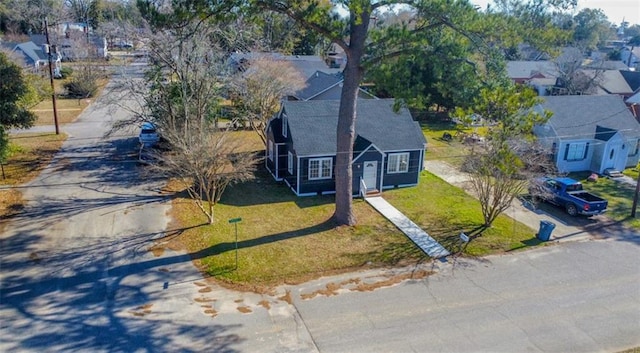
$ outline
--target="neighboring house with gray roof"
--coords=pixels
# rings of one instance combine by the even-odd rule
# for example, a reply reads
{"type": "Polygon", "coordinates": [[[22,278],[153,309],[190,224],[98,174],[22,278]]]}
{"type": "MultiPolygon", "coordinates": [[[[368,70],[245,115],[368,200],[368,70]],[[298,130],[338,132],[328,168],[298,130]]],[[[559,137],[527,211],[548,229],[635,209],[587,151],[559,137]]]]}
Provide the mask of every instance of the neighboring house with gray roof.
{"type": "MultiPolygon", "coordinates": [[[[43,69],[47,67],[49,60],[48,54],[44,52],[43,48],[31,41],[17,44],[12,51],[22,55],[24,60],[25,66],[36,72],[38,72],[43,69]]],[[[52,55],[52,62],[56,71],[59,70],[60,64],[60,55],[52,55]]]]}
{"type": "Polygon", "coordinates": [[[640,155],[640,125],[631,112],[621,97],[617,95],[602,95],[598,96],[550,96],[545,98],[539,109],[546,109],[554,114],[545,124],[534,127],[534,132],[543,146],[552,151],[555,165],[560,172],[570,172],[591,171],[603,174],[605,170],[611,169],[620,171],[637,165],[640,155]]]}
{"type": "Polygon", "coordinates": [[[230,66],[236,70],[244,71],[251,62],[252,60],[267,59],[278,61],[284,61],[289,63],[305,78],[311,77],[315,72],[320,71],[327,74],[335,74],[339,73],[343,70],[344,65],[336,67],[330,67],[321,57],[313,55],[293,55],[287,56],[279,53],[265,52],[257,52],[241,53],[238,52],[230,54],[229,61],[230,66]]]}
{"type": "Polygon", "coordinates": [[[625,102],[629,107],[633,114],[640,123],[640,89],[638,89],[635,94],[625,100],[625,102]]]}
{"type": "MultiPolygon", "coordinates": [[[[267,168],[276,180],[284,181],[296,195],[301,196],[335,193],[335,178],[336,132],[340,100],[316,100],[314,101],[284,101],[280,112],[267,124],[267,146],[265,162],[267,168]]],[[[352,165],[353,171],[353,195],[358,195],[363,187],[369,192],[378,192],[384,189],[417,185],[423,166],[426,141],[418,123],[413,120],[409,111],[403,107],[396,113],[393,109],[394,99],[358,100],[357,109],[356,132],[352,165]]]]}
{"type": "Polygon", "coordinates": [[[581,72],[588,78],[593,80],[595,84],[595,94],[603,95],[614,94],[620,95],[624,97],[628,97],[632,95],[634,90],[630,86],[628,81],[623,75],[621,70],[582,70],[581,72]]]}
{"type": "Polygon", "coordinates": [[[558,70],[556,64],[550,61],[508,61],[506,67],[508,77],[512,79],[516,83],[525,83],[534,78],[554,78],[558,77],[558,70]]]}
{"type": "MultiPolygon", "coordinates": [[[[342,73],[329,74],[322,71],[317,71],[307,79],[305,83],[305,87],[287,98],[290,100],[299,100],[303,101],[314,100],[335,100],[340,99],[344,80],[342,73]]],[[[367,99],[376,98],[376,97],[360,88],[358,94],[359,98],[367,99]]]]}

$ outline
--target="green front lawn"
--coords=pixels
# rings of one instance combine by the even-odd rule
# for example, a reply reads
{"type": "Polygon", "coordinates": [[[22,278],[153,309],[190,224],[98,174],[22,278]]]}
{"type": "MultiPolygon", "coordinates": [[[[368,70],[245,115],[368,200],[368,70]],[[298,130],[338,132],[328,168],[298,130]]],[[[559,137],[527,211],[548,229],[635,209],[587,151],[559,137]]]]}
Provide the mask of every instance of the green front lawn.
{"type": "MultiPolygon", "coordinates": [[[[607,178],[599,178],[597,182],[590,182],[586,180],[590,173],[572,173],[569,176],[583,183],[585,190],[592,192],[596,195],[602,197],[608,201],[606,216],[616,221],[623,221],[626,225],[636,229],[640,229],[640,214],[637,214],[636,219],[631,219],[631,210],[633,202],[633,195],[635,191],[635,185],[630,185],[612,180],[607,178]]],[[[637,178],[637,171],[635,175],[637,178]]]]}
{"type": "Polygon", "coordinates": [[[448,122],[434,121],[421,121],[420,124],[424,135],[427,140],[427,151],[425,155],[425,160],[442,160],[454,166],[460,166],[472,146],[468,144],[463,143],[461,137],[455,133],[470,134],[475,133],[482,136],[486,133],[487,127],[457,129],[456,125],[448,122]],[[445,140],[443,136],[446,132],[453,137],[450,141],[445,140]]]}
{"type": "MultiPolygon", "coordinates": [[[[354,199],[354,209],[359,224],[353,227],[336,227],[330,219],[334,210],[334,196],[297,197],[284,185],[275,182],[263,172],[258,180],[228,188],[215,210],[216,223],[203,225],[204,218],[188,199],[177,198],[172,209],[175,224],[170,228],[183,230],[179,240],[188,250],[203,272],[234,285],[255,290],[277,284],[299,282],[327,274],[347,271],[363,267],[395,266],[423,261],[429,259],[409,239],[361,199],[354,199]],[[238,268],[235,270],[235,227],[227,221],[238,217],[243,219],[238,225],[238,268]]],[[[470,196],[425,171],[418,187],[386,191],[385,198],[453,252],[460,248],[459,231],[469,232],[483,224],[478,202],[470,196]]],[[[467,253],[473,255],[503,252],[539,243],[534,236],[534,231],[506,217],[499,217],[494,226],[468,246],[467,253]]]]}
{"type": "Polygon", "coordinates": [[[356,227],[336,227],[331,218],[334,209],[333,196],[297,197],[285,186],[274,181],[265,173],[261,173],[260,179],[228,188],[219,204],[215,208],[215,223],[211,225],[202,225],[204,218],[189,199],[176,199],[173,205],[172,212],[175,224],[172,228],[187,228],[179,239],[188,250],[203,272],[224,281],[255,290],[265,286],[283,283],[300,282],[325,274],[346,271],[364,266],[382,266],[403,264],[427,259],[411,242],[390,223],[360,199],[354,200],[354,210],[359,222],[356,227]],[[235,269],[235,225],[229,224],[228,219],[243,218],[238,224],[238,270],[235,269]]]}
{"type": "MultiPolygon", "coordinates": [[[[434,238],[450,250],[456,250],[460,244],[459,239],[460,231],[470,235],[476,234],[484,223],[479,202],[459,188],[452,186],[433,174],[424,171],[417,187],[398,189],[385,191],[384,198],[424,229],[434,238]]],[[[535,231],[511,218],[503,213],[494,223],[491,228],[484,230],[481,236],[469,243],[465,253],[471,255],[478,256],[509,251],[531,245],[536,245],[540,243],[535,237],[535,231]]]]}

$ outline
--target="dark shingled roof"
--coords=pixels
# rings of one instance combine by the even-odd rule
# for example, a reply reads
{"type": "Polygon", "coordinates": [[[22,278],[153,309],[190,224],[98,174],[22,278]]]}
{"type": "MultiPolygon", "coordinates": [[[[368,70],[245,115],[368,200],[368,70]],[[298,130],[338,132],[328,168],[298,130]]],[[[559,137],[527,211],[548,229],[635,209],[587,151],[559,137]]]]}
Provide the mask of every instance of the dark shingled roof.
{"type": "Polygon", "coordinates": [[[626,137],[640,136],[640,126],[620,96],[616,95],[582,95],[578,96],[551,96],[545,97],[541,107],[554,113],[548,122],[556,132],[557,136],[566,139],[590,139],[595,137],[597,126],[604,128],[618,130],[626,137]]]}
{"type": "MultiPolygon", "coordinates": [[[[413,120],[409,111],[405,108],[400,109],[397,113],[393,111],[394,99],[383,99],[379,100],[357,100],[356,135],[368,140],[383,151],[419,150],[425,147],[426,141],[418,123],[413,120]]],[[[287,116],[289,127],[295,150],[299,156],[324,155],[332,155],[336,153],[336,130],[340,100],[321,100],[317,101],[284,101],[283,109],[287,116]]]]}
{"type": "Polygon", "coordinates": [[[340,83],[343,79],[341,74],[331,74],[325,73],[321,71],[317,71],[306,80],[306,87],[298,91],[293,95],[300,100],[308,100],[316,96],[326,90],[340,83]]]}
{"type": "Polygon", "coordinates": [[[634,92],[640,88],[640,72],[632,71],[620,71],[620,72],[628,84],[629,86],[634,92]]]}

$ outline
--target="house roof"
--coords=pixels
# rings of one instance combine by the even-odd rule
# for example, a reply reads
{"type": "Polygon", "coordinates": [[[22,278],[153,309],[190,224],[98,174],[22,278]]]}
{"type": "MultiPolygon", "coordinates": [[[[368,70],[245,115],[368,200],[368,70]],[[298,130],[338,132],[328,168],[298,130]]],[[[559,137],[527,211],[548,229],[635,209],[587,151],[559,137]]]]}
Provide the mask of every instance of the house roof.
{"type": "Polygon", "coordinates": [[[612,70],[627,70],[630,68],[626,64],[620,61],[606,60],[591,60],[586,62],[583,66],[584,68],[589,69],[612,70]]]}
{"type": "Polygon", "coordinates": [[[316,73],[314,72],[321,71],[328,74],[336,74],[341,72],[343,68],[330,68],[327,64],[321,57],[313,55],[293,55],[291,56],[282,56],[282,59],[289,62],[307,79],[316,73]]]}
{"type": "Polygon", "coordinates": [[[320,71],[329,74],[337,74],[343,70],[339,68],[330,68],[321,57],[313,55],[298,55],[286,56],[279,53],[252,52],[246,53],[241,53],[238,52],[231,54],[230,59],[232,65],[238,66],[247,61],[255,60],[261,58],[269,58],[275,60],[281,60],[289,62],[304,78],[308,78],[315,74],[315,72],[320,71]]]}
{"type": "Polygon", "coordinates": [[[640,90],[638,90],[635,94],[628,98],[626,101],[627,104],[640,104],[640,90]]]}
{"type": "Polygon", "coordinates": [[[620,70],[582,70],[587,76],[592,78],[597,76],[596,80],[599,87],[605,92],[609,94],[632,94],[634,90],[630,86],[627,81],[622,75],[620,70]]]}
{"type": "Polygon", "coordinates": [[[606,141],[610,140],[617,132],[617,130],[608,128],[598,125],[596,125],[596,130],[595,135],[594,137],[599,140],[606,141]]]}
{"type": "MultiPolygon", "coordinates": [[[[394,99],[370,100],[364,99],[357,101],[356,135],[369,141],[383,151],[398,151],[423,149],[426,142],[418,123],[413,120],[409,111],[405,108],[401,108],[397,113],[393,111],[394,99]]],[[[299,156],[322,155],[332,155],[336,153],[336,131],[340,100],[320,100],[316,101],[283,101],[283,111],[287,116],[289,127],[295,150],[299,156]]]]}
{"type": "Polygon", "coordinates": [[[634,92],[638,90],[640,87],[640,72],[635,71],[621,70],[620,73],[626,81],[629,86],[634,92]]]}
{"type": "Polygon", "coordinates": [[[508,77],[513,79],[522,78],[529,78],[535,74],[539,73],[546,77],[557,77],[557,69],[556,65],[552,62],[548,61],[508,61],[506,66],[508,77]]]}
{"type": "Polygon", "coordinates": [[[563,139],[593,139],[600,125],[600,131],[605,131],[602,127],[619,131],[626,137],[640,137],[640,125],[619,95],[602,95],[598,96],[586,95],[579,96],[545,96],[541,107],[552,112],[552,116],[547,123],[555,130],[557,136],[563,139]]]}
{"type": "Polygon", "coordinates": [[[341,74],[329,74],[321,71],[317,71],[307,79],[305,83],[306,87],[296,92],[293,96],[301,100],[308,100],[314,97],[332,87],[337,85],[344,80],[341,74]]]}
{"type": "Polygon", "coordinates": [[[33,42],[29,41],[30,42],[19,43],[14,49],[14,51],[17,50],[21,51],[29,60],[29,63],[32,64],[39,60],[48,61],[48,55],[44,53],[40,47],[33,42]]]}

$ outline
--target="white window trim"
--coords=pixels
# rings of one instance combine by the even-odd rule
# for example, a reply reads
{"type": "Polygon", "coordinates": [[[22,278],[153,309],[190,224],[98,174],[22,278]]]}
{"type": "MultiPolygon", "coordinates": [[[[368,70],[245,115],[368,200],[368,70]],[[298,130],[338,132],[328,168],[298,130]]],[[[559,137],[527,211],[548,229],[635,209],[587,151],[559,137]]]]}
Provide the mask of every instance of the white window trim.
{"type": "Polygon", "coordinates": [[[565,160],[570,162],[577,161],[581,161],[587,158],[588,146],[588,142],[575,142],[571,143],[568,143],[565,148],[567,149],[565,153],[565,160]]]}
{"type": "Polygon", "coordinates": [[[293,175],[293,164],[294,166],[293,159],[293,155],[291,151],[289,151],[288,154],[288,159],[287,164],[288,168],[288,173],[291,175],[293,175]]]}
{"type": "Polygon", "coordinates": [[[333,164],[333,160],[330,156],[326,158],[317,158],[309,159],[308,164],[308,180],[314,180],[331,179],[332,177],[333,164]],[[311,177],[312,166],[312,162],[318,162],[318,177],[311,177]],[[323,171],[325,171],[325,163],[328,163],[328,167],[329,175],[323,175],[323,171]]]}
{"type": "Polygon", "coordinates": [[[387,156],[387,174],[407,173],[409,169],[409,164],[410,152],[404,152],[402,153],[389,153],[387,156]],[[401,167],[401,162],[404,156],[406,163],[402,169],[401,167]],[[395,159],[392,164],[392,157],[395,159]]]}
{"type": "Polygon", "coordinates": [[[268,159],[272,161],[274,160],[273,153],[274,146],[273,141],[269,140],[268,143],[268,159]]]}
{"type": "Polygon", "coordinates": [[[282,116],[282,133],[283,137],[287,138],[287,116],[288,115],[284,114],[282,116]]]}

